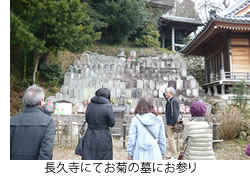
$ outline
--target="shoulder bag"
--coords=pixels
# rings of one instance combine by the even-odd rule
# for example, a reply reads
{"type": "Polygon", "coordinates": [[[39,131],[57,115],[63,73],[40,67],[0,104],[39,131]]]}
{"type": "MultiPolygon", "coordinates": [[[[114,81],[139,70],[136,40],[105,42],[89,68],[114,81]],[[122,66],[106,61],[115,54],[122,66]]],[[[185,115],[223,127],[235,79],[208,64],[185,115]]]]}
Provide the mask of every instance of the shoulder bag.
{"type": "Polygon", "coordinates": [[[81,156],[82,156],[82,147],[84,136],[85,131],[84,128],[87,122],[85,121],[82,126],[78,133],[78,143],[76,147],[75,154],[81,156]]]}
{"type": "Polygon", "coordinates": [[[144,125],[138,117],[137,115],[136,117],[139,121],[146,129],[149,133],[157,142],[158,143],[157,139],[154,135],[149,129],[148,127],[144,125]]]}

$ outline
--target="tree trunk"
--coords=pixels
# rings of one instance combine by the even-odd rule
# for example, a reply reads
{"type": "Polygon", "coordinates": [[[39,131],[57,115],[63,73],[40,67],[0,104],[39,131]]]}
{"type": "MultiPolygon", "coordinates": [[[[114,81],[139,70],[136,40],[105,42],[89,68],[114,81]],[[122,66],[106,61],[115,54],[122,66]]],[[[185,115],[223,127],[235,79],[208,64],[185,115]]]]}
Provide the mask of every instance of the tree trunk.
{"type": "Polygon", "coordinates": [[[27,62],[27,54],[25,51],[24,56],[24,70],[23,81],[26,81],[26,76],[27,62]]]}
{"type": "Polygon", "coordinates": [[[41,58],[43,63],[47,64],[48,66],[49,62],[50,52],[48,52],[44,54],[41,58]]]}
{"type": "Polygon", "coordinates": [[[34,60],[35,66],[33,74],[33,84],[35,84],[36,80],[36,75],[39,63],[40,57],[40,53],[36,53],[34,56],[34,60]]]}

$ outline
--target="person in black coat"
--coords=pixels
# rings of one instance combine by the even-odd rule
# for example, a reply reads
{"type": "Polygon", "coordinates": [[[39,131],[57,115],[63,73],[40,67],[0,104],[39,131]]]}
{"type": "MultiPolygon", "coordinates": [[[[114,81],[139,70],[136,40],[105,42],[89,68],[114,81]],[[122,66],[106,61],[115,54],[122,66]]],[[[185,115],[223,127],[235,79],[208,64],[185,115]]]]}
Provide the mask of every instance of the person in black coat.
{"type": "Polygon", "coordinates": [[[83,139],[82,148],[82,160],[113,160],[113,154],[112,139],[111,134],[108,127],[113,127],[115,124],[115,120],[114,115],[110,101],[110,91],[106,88],[99,88],[95,94],[96,96],[91,99],[91,103],[88,106],[86,112],[86,122],[88,123],[88,127],[83,139]]]}
{"type": "Polygon", "coordinates": [[[18,114],[10,119],[10,160],[51,160],[53,153],[54,137],[55,131],[54,126],[54,122],[48,110],[44,105],[44,94],[43,89],[36,85],[32,85],[26,90],[24,94],[24,101],[25,107],[22,113],[18,114]]]}
{"type": "Polygon", "coordinates": [[[173,159],[176,159],[178,155],[176,148],[174,137],[174,135],[173,128],[178,119],[179,115],[179,104],[174,97],[175,93],[175,89],[172,87],[168,87],[170,88],[166,88],[165,93],[163,93],[163,95],[167,102],[166,103],[165,113],[167,125],[167,133],[169,145],[171,153],[172,154],[167,157],[171,157],[171,155],[173,159]]]}

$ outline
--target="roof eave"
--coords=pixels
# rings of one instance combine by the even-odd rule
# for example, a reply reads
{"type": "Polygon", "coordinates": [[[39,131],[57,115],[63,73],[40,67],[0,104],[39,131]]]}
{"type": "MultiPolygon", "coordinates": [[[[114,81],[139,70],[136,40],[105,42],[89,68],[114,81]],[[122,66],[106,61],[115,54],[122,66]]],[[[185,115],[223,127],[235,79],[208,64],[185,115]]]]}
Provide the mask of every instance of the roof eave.
{"type": "Polygon", "coordinates": [[[183,53],[184,55],[188,55],[196,49],[200,43],[201,43],[209,36],[211,32],[216,29],[220,29],[235,30],[249,31],[250,27],[249,24],[241,23],[235,23],[234,20],[231,22],[219,20],[213,19],[205,26],[205,29],[200,32],[193,40],[182,49],[179,52],[183,53]],[[234,26],[230,27],[224,26],[220,26],[220,24],[223,25],[223,23],[226,24],[234,24],[234,26]],[[238,25],[243,25],[248,26],[245,28],[240,28],[236,26],[238,25]],[[211,29],[210,33],[208,33],[206,32],[210,29],[211,29]],[[208,36],[204,38],[203,37],[206,35],[208,36]],[[204,39],[200,40],[200,38],[202,38],[204,39]],[[210,28],[213,27],[212,29],[210,28]],[[198,41],[198,45],[197,43],[198,41]]]}
{"type": "Polygon", "coordinates": [[[183,23],[188,23],[193,24],[199,26],[205,26],[203,25],[205,24],[200,21],[193,19],[194,20],[189,19],[191,20],[181,20],[182,17],[179,17],[180,19],[173,17],[165,17],[161,16],[160,19],[168,21],[178,22],[183,23]]]}
{"type": "MultiPolygon", "coordinates": [[[[205,29],[200,32],[192,41],[179,51],[179,52],[184,54],[185,55],[189,55],[195,48],[192,50],[192,48],[196,43],[197,45],[197,43],[202,36],[204,36],[214,22],[214,20],[210,20],[210,23],[209,21],[207,26],[205,26],[205,29]]],[[[202,41],[198,42],[201,43],[201,42],[202,41]]]]}

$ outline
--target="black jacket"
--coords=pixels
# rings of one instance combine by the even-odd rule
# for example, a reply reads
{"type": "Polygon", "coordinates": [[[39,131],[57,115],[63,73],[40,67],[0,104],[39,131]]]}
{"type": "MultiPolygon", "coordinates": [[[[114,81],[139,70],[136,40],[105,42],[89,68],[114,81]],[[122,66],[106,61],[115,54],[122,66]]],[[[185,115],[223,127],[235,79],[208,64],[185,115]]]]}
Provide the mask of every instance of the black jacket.
{"type": "Polygon", "coordinates": [[[112,140],[110,130],[109,132],[109,127],[113,127],[115,125],[115,121],[114,114],[112,109],[112,105],[110,104],[109,100],[103,97],[98,97],[96,96],[91,99],[91,103],[88,105],[86,113],[86,120],[88,124],[88,128],[84,136],[83,142],[83,146],[82,151],[83,149],[82,159],[85,160],[112,160],[113,158],[112,140]]]}
{"type": "Polygon", "coordinates": [[[163,95],[167,102],[166,104],[165,113],[167,125],[171,125],[174,126],[174,125],[178,119],[179,115],[179,104],[173,96],[170,100],[166,97],[165,92],[163,95]],[[172,112],[171,107],[171,103],[172,101],[173,113],[172,112]]]}
{"type": "Polygon", "coordinates": [[[34,107],[26,107],[23,112],[15,116],[10,119],[10,160],[51,160],[53,151],[54,139],[55,130],[54,127],[54,122],[51,116],[46,114],[43,108],[38,106],[34,107]]]}

